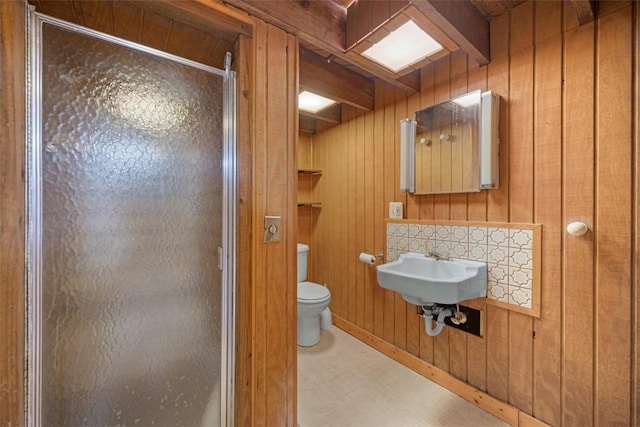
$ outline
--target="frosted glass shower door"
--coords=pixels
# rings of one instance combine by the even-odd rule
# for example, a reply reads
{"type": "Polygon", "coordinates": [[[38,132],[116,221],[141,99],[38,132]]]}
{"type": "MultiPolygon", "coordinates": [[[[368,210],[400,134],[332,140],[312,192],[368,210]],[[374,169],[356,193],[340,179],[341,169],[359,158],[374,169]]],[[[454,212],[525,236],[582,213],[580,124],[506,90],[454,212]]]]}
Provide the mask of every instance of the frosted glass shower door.
{"type": "Polygon", "coordinates": [[[180,426],[219,425],[224,398],[223,287],[218,248],[224,247],[225,149],[225,80],[230,73],[191,65],[154,52],[58,24],[41,22],[41,91],[42,137],[35,163],[41,162],[39,189],[41,204],[40,247],[41,259],[40,300],[40,418],[44,426],[134,426],[180,426]]]}

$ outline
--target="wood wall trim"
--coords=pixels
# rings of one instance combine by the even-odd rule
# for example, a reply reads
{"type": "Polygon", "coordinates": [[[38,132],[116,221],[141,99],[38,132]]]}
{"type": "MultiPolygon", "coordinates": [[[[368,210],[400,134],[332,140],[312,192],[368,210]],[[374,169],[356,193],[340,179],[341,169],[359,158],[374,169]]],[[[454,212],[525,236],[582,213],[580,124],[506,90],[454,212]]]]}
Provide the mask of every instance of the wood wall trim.
{"type": "Polygon", "coordinates": [[[253,129],[251,122],[253,95],[252,85],[253,57],[252,52],[253,40],[241,34],[236,43],[234,66],[237,77],[237,145],[238,225],[236,285],[236,349],[234,419],[236,425],[248,426],[252,425],[252,390],[253,386],[252,351],[252,278],[253,262],[252,257],[253,223],[252,202],[252,163],[253,141],[251,136],[253,129]]]}
{"type": "Polygon", "coordinates": [[[0,6],[0,126],[0,236],[0,246],[2,255],[0,259],[0,425],[24,426],[24,340],[25,292],[24,281],[25,263],[24,258],[25,184],[24,177],[25,151],[25,3],[21,1],[1,1],[0,6]]]}
{"type": "Polygon", "coordinates": [[[253,213],[252,232],[252,257],[253,261],[251,302],[252,306],[252,426],[297,426],[296,399],[297,360],[296,353],[296,310],[297,306],[295,229],[297,164],[296,163],[297,113],[296,108],[298,60],[298,46],[297,39],[276,27],[258,20],[254,29],[254,110],[252,198],[253,213]],[[281,216],[280,242],[262,243],[265,215],[281,216]]]}
{"type": "Polygon", "coordinates": [[[394,223],[436,225],[450,225],[473,226],[484,227],[507,228],[512,228],[536,230],[541,229],[542,224],[535,223],[513,222],[492,221],[456,220],[417,219],[398,219],[384,218],[385,223],[394,223]]]}
{"type": "Polygon", "coordinates": [[[393,345],[369,332],[334,314],[333,319],[334,325],[406,367],[445,388],[487,412],[513,426],[547,426],[549,425],[528,415],[523,413],[517,408],[492,396],[464,382],[431,364],[393,345]]]}
{"type": "Polygon", "coordinates": [[[595,301],[595,383],[597,394],[594,404],[595,414],[594,422],[598,425],[629,424],[631,412],[631,357],[632,351],[631,292],[632,204],[631,200],[632,188],[632,59],[630,42],[633,38],[631,4],[624,6],[598,18],[596,56],[596,96],[599,101],[595,107],[595,150],[597,162],[595,168],[596,189],[595,194],[596,205],[595,218],[595,274],[596,278],[595,301]],[[616,306],[615,312],[611,313],[607,307],[616,306]],[[605,99],[616,100],[612,102],[601,102],[605,99]]]}
{"type": "Polygon", "coordinates": [[[634,197],[635,201],[633,217],[635,221],[633,225],[633,232],[635,237],[633,258],[635,262],[633,264],[633,293],[635,297],[633,303],[634,309],[633,330],[632,342],[636,344],[633,349],[632,395],[632,408],[631,425],[640,425],[640,9],[636,1],[633,5],[634,35],[634,43],[635,49],[633,53],[634,81],[634,98],[635,114],[633,128],[633,144],[635,156],[634,197]]]}

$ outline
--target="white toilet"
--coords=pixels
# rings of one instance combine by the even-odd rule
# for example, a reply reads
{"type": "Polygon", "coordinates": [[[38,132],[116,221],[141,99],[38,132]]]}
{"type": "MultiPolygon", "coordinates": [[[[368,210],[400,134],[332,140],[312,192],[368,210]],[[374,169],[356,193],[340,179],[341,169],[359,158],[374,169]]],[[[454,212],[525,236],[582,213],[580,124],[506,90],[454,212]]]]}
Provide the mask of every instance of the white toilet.
{"type": "Polygon", "coordinates": [[[301,346],[312,346],[318,343],[320,339],[320,327],[327,328],[331,326],[331,315],[328,307],[331,297],[329,290],[324,286],[311,282],[306,281],[307,277],[307,259],[309,250],[309,246],[298,242],[297,250],[297,344],[301,346]]]}

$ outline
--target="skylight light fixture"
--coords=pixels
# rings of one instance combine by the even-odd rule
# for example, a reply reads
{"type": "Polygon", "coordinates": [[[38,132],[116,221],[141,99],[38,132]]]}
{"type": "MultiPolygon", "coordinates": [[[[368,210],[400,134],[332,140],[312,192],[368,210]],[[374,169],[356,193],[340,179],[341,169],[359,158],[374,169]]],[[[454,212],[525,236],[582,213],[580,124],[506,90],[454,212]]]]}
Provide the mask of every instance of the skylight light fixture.
{"type": "Polygon", "coordinates": [[[316,113],[330,106],[334,105],[337,101],[306,91],[299,93],[298,104],[299,109],[307,112],[316,113]]]}
{"type": "Polygon", "coordinates": [[[393,31],[380,41],[363,52],[363,55],[395,72],[397,72],[443,49],[443,47],[411,20],[408,21],[393,31]]]}

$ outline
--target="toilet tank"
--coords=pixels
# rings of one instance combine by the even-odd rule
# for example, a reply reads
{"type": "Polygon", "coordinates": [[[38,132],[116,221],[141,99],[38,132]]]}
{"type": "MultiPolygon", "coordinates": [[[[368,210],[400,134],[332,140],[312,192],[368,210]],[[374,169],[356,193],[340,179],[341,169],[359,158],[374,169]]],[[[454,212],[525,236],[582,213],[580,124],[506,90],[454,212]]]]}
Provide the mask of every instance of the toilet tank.
{"type": "Polygon", "coordinates": [[[301,282],[306,281],[307,277],[307,262],[309,247],[307,244],[297,243],[297,282],[301,282]]]}

